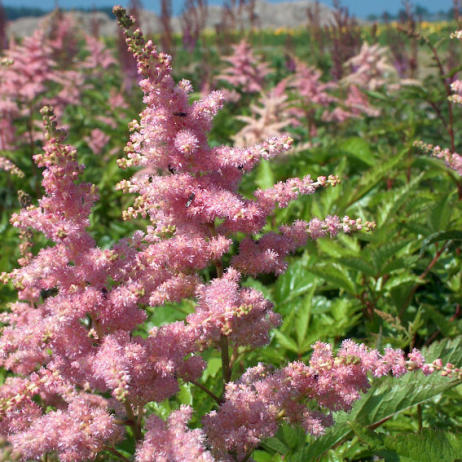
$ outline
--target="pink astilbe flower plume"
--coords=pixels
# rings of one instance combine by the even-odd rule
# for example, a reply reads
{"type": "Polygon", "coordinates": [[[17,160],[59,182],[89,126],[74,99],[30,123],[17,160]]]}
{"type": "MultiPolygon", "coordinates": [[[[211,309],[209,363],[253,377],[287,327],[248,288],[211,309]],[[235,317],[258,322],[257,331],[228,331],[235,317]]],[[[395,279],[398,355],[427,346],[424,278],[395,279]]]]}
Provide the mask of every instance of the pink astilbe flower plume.
{"type": "MultiPolygon", "coordinates": [[[[217,76],[216,80],[226,82],[239,91],[243,93],[257,93],[263,90],[265,77],[269,74],[270,70],[268,64],[258,59],[254,54],[250,44],[243,39],[239,44],[233,45],[233,54],[224,58],[224,60],[229,65],[217,76]]],[[[229,92],[232,100],[239,99],[239,95],[226,91],[227,97],[229,92]]]]}
{"type": "Polygon", "coordinates": [[[346,89],[347,93],[347,98],[343,101],[339,101],[338,106],[330,113],[326,111],[323,115],[323,120],[328,121],[333,121],[341,123],[345,122],[347,120],[355,118],[359,118],[363,116],[376,117],[380,115],[380,111],[371,105],[366,94],[361,91],[356,85],[351,85],[346,89]]]}
{"type": "Polygon", "coordinates": [[[85,36],[89,54],[82,62],[77,55],[77,41],[81,32],[70,15],[57,11],[47,20],[43,21],[30,37],[25,37],[21,44],[12,43],[1,62],[0,69],[0,150],[10,150],[25,142],[31,145],[42,137],[40,124],[35,124],[34,116],[44,104],[53,106],[56,116],[61,117],[68,106],[80,104],[82,91],[88,87],[87,78],[101,76],[101,72],[115,62],[106,47],[95,38],[85,36]],[[15,120],[26,119],[28,130],[21,138],[15,136],[15,120]]]}
{"type": "Polygon", "coordinates": [[[104,70],[116,64],[116,61],[109,49],[105,47],[104,43],[99,39],[89,35],[85,35],[85,40],[87,45],[87,49],[89,53],[82,65],[85,68],[92,69],[99,68],[104,70]]]}
{"type": "Polygon", "coordinates": [[[99,155],[103,150],[110,140],[110,136],[106,134],[100,129],[93,129],[90,134],[90,136],[85,138],[85,140],[90,148],[94,154],[99,155]]]}
{"type": "Polygon", "coordinates": [[[360,53],[351,58],[345,63],[345,67],[350,70],[350,74],[343,78],[343,83],[347,85],[354,85],[361,88],[369,90],[374,90],[398,79],[398,74],[396,69],[389,63],[388,56],[388,49],[377,44],[370,45],[365,41],[361,47],[360,53]]]}
{"type": "Polygon", "coordinates": [[[439,146],[433,146],[435,145],[425,143],[421,141],[414,142],[414,146],[420,149],[425,152],[429,153],[435,157],[444,160],[444,161],[448,167],[456,172],[462,177],[462,155],[455,152],[451,152],[449,148],[444,148],[444,149],[439,146]]]}
{"type": "Polygon", "coordinates": [[[354,403],[370,386],[368,374],[378,377],[390,374],[398,377],[410,371],[421,370],[426,376],[438,369],[444,375],[450,374],[452,378],[461,376],[460,368],[455,373],[452,365],[442,366],[440,360],[427,364],[419,351],[414,349],[406,358],[401,350],[386,349],[385,354],[345,339],[336,356],[330,345],[319,342],[313,345],[313,353],[308,365],[301,362],[290,363],[284,368],[271,373],[262,363],[246,371],[238,381],[226,384],[225,399],[217,411],[212,411],[202,419],[206,434],[212,446],[212,453],[217,457],[222,457],[231,452],[237,455],[237,461],[245,460],[255,447],[264,439],[274,435],[282,421],[300,424],[309,433],[315,436],[322,435],[328,427],[334,423],[332,411],[349,411],[354,403]]]}
{"type": "Polygon", "coordinates": [[[321,72],[298,61],[296,67],[296,72],[293,77],[291,85],[303,99],[303,105],[300,109],[304,111],[310,125],[311,132],[315,134],[316,128],[314,125],[314,116],[317,108],[323,108],[322,120],[329,122],[343,122],[349,119],[360,117],[364,115],[375,117],[379,115],[379,111],[375,108],[371,106],[365,93],[360,90],[357,84],[348,84],[344,90],[347,97],[334,96],[333,91],[342,91],[342,86],[335,82],[321,82],[321,72]]]}
{"type": "Polygon", "coordinates": [[[24,172],[23,172],[12,162],[8,159],[2,156],[0,156],[0,170],[6,171],[12,173],[10,174],[15,175],[19,177],[24,177],[24,172]]]}
{"type": "Polygon", "coordinates": [[[186,406],[182,406],[178,411],[175,411],[169,416],[167,424],[155,415],[150,416],[146,424],[147,431],[143,442],[137,449],[135,457],[136,462],[214,462],[214,459],[209,451],[205,447],[205,435],[201,429],[190,430],[187,426],[187,422],[191,419],[192,409],[186,406]]]}
{"type": "Polygon", "coordinates": [[[49,107],[42,110],[48,133],[43,153],[33,157],[38,166],[45,168],[43,183],[45,194],[37,206],[29,206],[12,217],[12,223],[23,230],[30,228],[43,232],[56,245],[41,251],[21,268],[12,272],[9,276],[18,288],[23,302],[12,304],[10,313],[4,315],[3,321],[7,323],[0,340],[0,358],[3,366],[25,377],[21,379],[13,379],[0,388],[2,399],[2,433],[6,434],[15,451],[27,458],[37,458],[48,452],[57,452],[63,461],[87,460],[121,437],[122,429],[108,411],[108,403],[104,398],[77,391],[97,384],[88,371],[80,373],[77,364],[90,361],[95,347],[91,336],[81,321],[86,316],[92,316],[96,325],[100,324],[98,310],[104,302],[101,290],[104,286],[108,268],[112,263],[111,252],[97,249],[86,230],[91,207],[97,196],[92,185],[76,183],[81,167],[76,162],[74,149],[62,143],[63,135],[56,127],[55,117],[49,107]],[[37,393],[42,398],[44,409],[32,400],[37,393]],[[45,413],[46,405],[58,406],[56,411],[45,413]],[[43,293],[48,290],[55,290],[57,294],[45,297],[43,293]],[[14,399],[20,394],[21,400],[14,399]]]}
{"type": "Polygon", "coordinates": [[[290,126],[294,127],[300,125],[298,118],[303,114],[288,100],[288,96],[286,92],[287,80],[283,79],[278,85],[268,92],[262,94],[258,102],[250,106],[251,115],[247,116],[238,116],[237,119],[246,124],[233,138],[235,142],[236,146],[246,146],[262,142],[267,138],[279,136],[283,135],[290,126]]]}
{"type": "Polygon", "coordinates": [[[321,73],[318,69],[308,66],[304,63],[297,60],[295,72],[290,86],[295,89],[303,99],[305,104],[312,105],[317,105],[322,107],[326,107],[331,103],[336,101],[336,99],[329,91],[337,88],[337,84],[334,82],[321,82],[321,73]]]}
{"type": "Polygon", "coordinates": [[[311,67],[296,59],[295,72],[290,82],[290,87],[294,89],[301,99],[301,104],[299,108],[300,112],[305,115],[308,122],[308,127],[311,135],[314,136],[317,132],[317,128],[315,124],[315,116],[317,109],[322,108],[325,114],[330,114],[330,106],[338,101],[336,97],[331,93],[338,88],[337,82],[323,82],[321,79],[321,73],[318,69],[311,67]]]}
{"type": "Polygon", "coordinates": [[[214,279],[211,283],[198,289],[198,298],[199,302],[195,312],[187,317],[188,324],[194,329],[198,330],[200,342],[207,345],[214,341],[217,345],[223,336],[227,337],[235,345],[245,345],[260,346],[269,342],[268,331],[279,324],[281,317],[272,311],[272,304],[262,296],[260,292],[250,288],[239,289],[240,274],[232,268],[227,271],[223,277],[214,279]]]}

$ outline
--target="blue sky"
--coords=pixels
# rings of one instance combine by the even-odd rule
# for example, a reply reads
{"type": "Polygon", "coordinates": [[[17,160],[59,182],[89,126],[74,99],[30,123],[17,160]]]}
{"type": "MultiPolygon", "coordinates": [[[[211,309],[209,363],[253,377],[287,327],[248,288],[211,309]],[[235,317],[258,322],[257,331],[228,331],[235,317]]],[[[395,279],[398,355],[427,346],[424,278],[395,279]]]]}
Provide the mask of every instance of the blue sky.
{"type": "MultiPolygon", "coordinates": [[[[392,13],[396,13],[402,6],[402,0],[343,0],[342,5],[347,6],[352,13],[360,17],[364,17],[370,14],[378,14],[386,10],[392,13]]],[[[115,4],[126,4],[129,0],[59,0],[59,5],[63,7],[80,7],[105,6],[111,6],[115,4]]],[[[46,8],[52,8],[55,4],[55,0],[3,0],[3,5],[14,6],[22,6],[46,8]]],[[[426,7],[431,11],[448,10],[452,5],[452,0],[415,0],[413,3],[426,7]]],[[[161,0],[143,0],[143,5],[148,9],[157,10],[161,0]]],[[[173,0],[174,7],[177,13],[182,8],[183,0],[173,0]]],[[[224,3],[220,0],[209,0],[209,4],[219,4],[224,3]]],[[[320,2],[331,5],[331,0],[327,0],[320,2]]]]}

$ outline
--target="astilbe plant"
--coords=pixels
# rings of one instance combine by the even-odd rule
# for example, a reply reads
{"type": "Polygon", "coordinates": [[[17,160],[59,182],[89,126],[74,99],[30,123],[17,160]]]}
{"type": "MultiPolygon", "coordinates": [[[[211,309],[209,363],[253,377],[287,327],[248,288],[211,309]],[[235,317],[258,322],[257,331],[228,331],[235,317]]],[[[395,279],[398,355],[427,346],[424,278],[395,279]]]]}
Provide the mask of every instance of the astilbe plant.
{"type": "Polygon", "coordinates": [[[54,76],[54,68],[55,64],[51,58],[51,48],[47,46],[45,32],[39,27],[31,37],[26,37],[21,45],[13,44],[6,52],[0,70],[0,106],[2,118],[1,131],[2,149],[7,150],[14,146],[14,131],[13,121],[22,115],[29,119],[29,135],[32,139],[32,114],[36,108],[35,104],[38,96],[46,92],[46,82],[52,80],[54,76]]]}
{"type": "Polygon", "coordinates": [[[378,110],[370,105],[367,95],[362,92],[356,85],[341,85],[337,82],[329,81],[324,83],[321,79],[321,71],[313,67],[308,66],[301,61],[297,61],[294,75],[290,78],[290,82],[289,86],[295,90],[302,102],[298,112],[303,112],[307,121],[310,134],[314,136],[317,132],[318,118],[318,111],[322,111],[320,118],[325,122],[329,122],[342,123],[350,119],[366,115],[375,117],[379,114],[378,110]]]}
{"type": "MultiPolygon", "coordinates": [[[[445,161],[446,165],[451,169],[455,171],[458,175],[462,176],[462,155],[454,151],[454,149],[444,148],[423,142],[424,141],[417,141],[413,144],[419,149],[445,161]]],[[[450,88],[454,93],[447,98],[453,103],[458,104],[462,104],[462,80],[455,80],[451,83],[450,88]]],[[[462,40],[462,29],[451,34],[451,38],[462,40]]],[[[454,135],[451,127],[451,143],[454,147],[454,135]]],[[[462,190],[459,182],[459,197],[462,197],[462,190]]]]}
{"type": "Polygon", "coordinates": [[[125,212],[126,219],[140,214],[151,221],[146,231],[139,231],[108,249],[98,248],[88,231],[89,216],[97,195],[94,186],[78,181],[83,167],[78,164],[75,149],[66,144],[50,107],[42,110],[47,134],[43,153],[33,158],[44,170],[42,183],[45,193],[37,206],[30,205],[12,217],[12,223],[24,232],[31,228],[43,233],[54,244],[23,260],[20,268],[5,276],[18,287],[19,299],[2,318],[5,325],[0,342],[1,364],[12,373],[0,388],[0,432],[24,461],[50,454],[65,462],[90,460],[104,453],[127,459],[115,446],[122,438],[136,439],[135,461],[246,461],[262,439],[273,435],[282,421],[298,423],[315,436],[332,424],[332,411],[349,409],[369,386],[368,374],[379,376],[391,373],[397,376],[418,368],[427,374],[439,369],[446,375],[460,377],[461,371],[450,364],[443,366],[440,360],[428,365],[416,349],[407,357],[399,350],[386,349],[384,355],[347,339],[336,355],[328,344],[315,343],[309,364],[294,362],[277,371],[260,363],[236,379],[230,354],[241,346],[256,347],[269,343],[269,331],[281,321],[261,292],[239,285],[243,276],[284,272],[287,254],[311,239],[374,227],[357,219],[330,217],[282,226],[278,232],[263,232],[267,219],[277,207],[285,207],[300,194],[313,194],[318,188],[337,184],[337,177],[292,179],[255,192],[254,199],[244,198],[238,191],[240,180],[262,158],[271,158],[290,148],[292,140],[283,136],[249,148],[209,147],[206,135],[224,99],[218,91],[190,105],[187,98],[192,86],[185,80],[176,85],[172,77],[170,56],[159,52],[134,27],[134,21],[118,6],[114,11],[125,32],[129,48],[137,60],[146,107],[132,129],[122,166],[141,166],[151,171],[121,183],[120,187],[138,195],[133,206],[125,212]],[[162,401],[177,394],[180,381],[194,383],[216,401],[216,408],[202,417],[203,428],[188,429],[193,410],[187,406],[171,413],[166,422],[149,412],[149,403],[162,401]],[[145,307],[186,298],[196,298],[195,309],[183,320],[151,328],[145,337],[135,333],[147,320],[145,307]],[[202,353],[209,349],[219,349],[222,358],[223,392],[219,397],[199,381],[206,364],[202,353]],[[237,234],[245,236],[226,270],[224,258],[237,234]],[[205,284],[200,269],[215,266],[216,278],[205,284]]]}
{"type": "Polygon", "coordinates": [[[289,126],[296,126],[300,124],[298,119],[303,113],[300,109],[296,108],[293,103],[289,100],[289,96],[286,91],[287,83],[287,79],[284,79],[272,89],[267,92],[262,93],[257,103],[251,104],[250,108],[251,114],[248,116],[238,116],[237,119],[246,124],[233,138],[236,146],[246,146],[262,142],[266,139],[271,137],[283,135],[289,126]]]}
{"type": "MultiPolygon", "coordinates": [[[[222,59],[229,64],[217,77],[216,80],[226,82],[236,89],[241,93],[257,93],[263,91],[265,78],[270,72],[268,64],[256,57],[249,43],[243,39],[239,44],[233,45],[233,54],[222,59]]],[[[235,92],[226,92],[227,99],[234,100],[238,100],[241,96],[235,92]]]]}
{"type": "Polygon", "coordinates": [[[375,90],[381,87],[397,74],[395,68],[389,63],[387,55],[388,51],[386,47],[382,47],[377,44],[370,45],[365,41],[361,47],[360,52],[355,56],[351,58],[345,63],[345,67],[351,72],[343,79],[345,83],[369,90],[375,90]]]}
{"type": "Polygon", "coordinates": [[[351,85],[343,89],[347,94],[345,99],[338,99],[336,107],[331,112],[325,111],[322,117],[324,121],[342,123],[348,120],[361,117],[363,116],[376,117],[380,114],[379,110],[370,104],[369,100],[366,94],[359,89],[356,85],[351,85]]]}
{"type": "Polygon", "coordinates": [[[24,143],[24,137],[30,145],[42,137],[41,130],[37,127],[34,118],[40,107],[47,104],[53,106],[57,116],[61,117],[68,106],[80,104],[81,93],[89,86],[89,80],[94,79],[115,62],[110,53],[103,43],[92,37],[84,35],[69,15],[56,13],[47,21],[43,21],[30,37],[26,37],[21,44],[12,44],[5,54],[0,67],[0,111],[2,118],[0,125],[0,150],[12,150],[24,143]],[[85,38],[88,52],[85,58],[79,60],[71,45],[79,38],[85,38]],[[23,120],[27,130],[26,136],[15,136],[15,120],[23,120]]]}
{"type": "Polygon", "coordinates": [[[308,128],[311,135],[315,135],[317,131],[316,116],[317,109],[321,109],[327,114],[330,106],[337,101],[337,98],[330,92],[338,87],[337,83],[333,82],[323,82],[321,79],[321,71],[302,62],[297,60],[294,74],[290,80],[290,87],[295,89],[301,100],[301,105],[300,110],[303,111],[308,124],[308,128]]]}

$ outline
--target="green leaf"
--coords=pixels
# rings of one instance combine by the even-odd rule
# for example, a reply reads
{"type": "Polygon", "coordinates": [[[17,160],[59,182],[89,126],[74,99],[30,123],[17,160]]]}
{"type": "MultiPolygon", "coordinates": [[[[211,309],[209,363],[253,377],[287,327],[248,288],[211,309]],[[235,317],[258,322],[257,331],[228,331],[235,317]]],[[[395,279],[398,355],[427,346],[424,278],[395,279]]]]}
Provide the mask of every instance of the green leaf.
{"type": "Polygon", "coordinates": [[[339,258],[351,255],[352,251],[344,247],[336,241],[329,239],[320,239],[316,242],[320,251],[330,256],[335,258],[339,258]]]}
{"type": "Polygon", "coordinates": [[[462,240],[462,231],[458,230],[452,230],[448,231],[440,231],[430,235],[422,242],[421,249],[422,251],[426,247],[436,242],[452,240],[462,240]]]}
{"type": "Polygon", "coordinates": [[[264,448],[268,448],[277,452],[284,455],[285,454],[289,452],[289,448],[279,439],[275,437],[272,437],[267,439],[261,444],[264,448]]]}
{"type": "Polygon", "coordinates": [[[407,200],[411,191],[416,188],[419,183],[423,177],[425,173],[421,173],[421,174],[415,177],[408,183],[404,186],[394,191],[391,197],[388,196],[383,206],[379,210],[377,220],[379,226],[387,222],[393,214],[396,215],[398,209],[402,206],[403,202],[407,200]]]}
{"type": "Polygon", "coordinates": [[[384,102],[389,102],[389,96],[384,94],[377,91],[369,90],[365,91],[365,93],[369,96],[376,99],[380,100],[384,102]]]}
{"type": "Polygon", "coordinates": [[[316,289],[316,284],[314,284],[309,291],[305,296],[297,312],[295,328],[298,346],[304,345],[304,339],[305,339],[309,324],[312,306],[312,299],[316,289]]]}
{"type": "Polygon", "coordinates": [[[213,357],[208,360],[206,369],[205,370],[203,376],[204,380],[206,380],[210,377],[216,377],[216,376],[221,369],[222,365],[222,363],[221,358],[217,357],[213,357]]]}
{"type": "Polygon", "coordinates": [[[389,279],[387,281],[384,288],[388,290],[391,290],[402,285],[409,284],[415,285],[416,284],[421,284],[425,282],[416,275],[404,274],[393,276],[389,279]]]}
{"type": "Polygon", "coordinates": [[[255,182],[257,186],[263,189],[269,188],[273,186],[275,182],[275,179],[271,164],[268,160],[263,159],[258,166],[257,171],[255,182]]]}
{"type": "Polygon", "coordinates": [[[252,459],[256,462],[278,462],[282,460],[280,456],[276,454],[270,454],[267,452],[259,450],[257,450],[252,453],[252,459]]]}
{"type": "Polygon", "coordinates": [[[282,435],[282,439],[285,444],[292,450],[296,449],[300,445],[304,444],[306,438],[304,429],[299,426],[295,426],[287,424],[283,424],[278,434],[282,435]]]}
{"type": "Polygon", "coordinates": [[[383,268],[388,261],[390,259],[397,256],[397,253],[407,245],[411,242],[408,240],[392,241],[394,240],[388,242],[381,245],[378,249],[374,249],[371,253],[372,260],[379,274],[382,274],[383,268]]]}
{"type": "Polygon", "coordinates": [[[295,353],[298,353],[299,349],[297,343],[296,345],[295,341],[278,330],[274,330],[274,334],[281,346],[295,353]]]}
{"type": "Polygon", "coordinates": [[[431,226],[434,231],[437,231],[446,229],[448,224],[451,213],[450,205],[449,200],[449,195],[445,195],[440,201],[435,203],[432,209],[429,219],[431,226]]]}
{"type": "Polygon", "coordinates": [[[339,148],[344,151],[349,155],[354,157],[358,159],[367,165],[371,167],[375,165],[375,161],[368,142],[362,138],[358,137],[353,137],[346,140],[340,144],[339,148]]]}
{"type": "Polygon", "coordinates": [[[181,404],[192,406],[193,402],[193,395],[191,391],[191,384],[187,383],[183,383],[182,385],[181,383],[179,391],[176,396],[181,404]]]}
{"type": "Polygon", "coordinates": [[[358,257],[347,257],[340,260],[341,264],[350,268],[357,270],[366,275],[371,277],[375,276],[376,272],[373,266],[366,261],[362,258],[358,257]]]}
{"type": "Polygon", "coordinates": [[[408,148],[402,150],[399,154],[385,162],[378,164],[362,177],[356,190],[350,197],[346,198],[347,206],[353,204],[361,199],[399,164],[404,156],[408,152],[408,148]]]}
{"type": "Polygon", "coordinates": [[[351,294],[355,294],[356,292],[355,284],[344,267],[339,264],[328,264],[330,263],[322,264],[322,263],[310,268],[309,271],[316,275],[321,277],[326,280],[330,284],[332,284],[336,287],[344,289],[347,292],[351,294]]]}
{"type": "Polygon", "coordinates": [[[448,432],[430,429],[425,429],[419,434],[407,433],[385,437],[385,447],[397,453],[400,457],[404,457],[410,461],[421,462],[432,462],[439,461],[452,462],[461,457],[462,453],[462,436],[448,432]]]}
{"type": "Polygon", "coordinates": [[[289,266],[285,273],[279,277],[274,286],[274,298],[276,305],[285,304],[308,291],[316,281],[316,278],[311,273],[307,271],[309,264],[309,259],[306,257],[302,257],[304,258],[293,261],[289,266]]]}

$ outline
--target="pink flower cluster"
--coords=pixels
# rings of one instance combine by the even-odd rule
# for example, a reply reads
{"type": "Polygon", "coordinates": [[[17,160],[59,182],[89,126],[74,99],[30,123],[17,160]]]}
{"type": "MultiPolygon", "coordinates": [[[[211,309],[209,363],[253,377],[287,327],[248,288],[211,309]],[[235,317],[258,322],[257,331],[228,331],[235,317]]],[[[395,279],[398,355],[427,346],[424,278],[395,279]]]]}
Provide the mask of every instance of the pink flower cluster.
{"type": "Polygon", "coordinates": [[[29,131],[26,135],[27,142],[31,144],[41,137],[41,129],[35,125],[34,116],[43,105],[52,105],[57,116],[61,116],[68,105],[79,104],[81,94],[86,85],[86,79],[93,78],[100,72],[115,62],[109,51],[99,40],[86,36],[89,54],[82,61],[77,58],[79,31],[71,16],[55,13],[35,30],[32,36],[24,38],[21,44],[12,43],[6,51],[0,67],[0,150],[12,150],[21,141],[15,137],[14,121],[20,118],[26,118],[29,131]]]}
{"type": "MultiPolygon", "coordinates": [[[[314,111],[318,108],[323,108],[322,120],[329,122],[337,122],[342,123],[349,119],[355,118],[364,115],[375,117],[379,115],[379,111],[370,104],[366,95],[354,84],[340,85],[336,82],[321,82],[321,72],[315,68],[309,67],[301,62],[297,62],[296,69],[291,85],[303,99],[303,104],[302,108],[306,112],[309,119],[313,119],[314,111]],[[338,94],[338,90],[346,92],[346,98],[333,95],[335,90],[338,94]]],[[[311,130],[315,132],[313,125],[311,130]]]]}
{"type": "Polygon", "coordinates": [[[300,125],[299,118],[301,115],[301,111],[293,106],[286,91],[288,80],[284,78],[281,82],[268,92],[263,92],[257,104],[250,104],[251,116],[238,116],[237,119],[246,124],[233,138],[236,146],[246,146],[262,142],[267,138],[279,136],[285,133],[286,128],[300,125]]]}
{"type": "Polygon", "coordinates": [[[434,156],[440,159],[443,159],[448,167],[455,171],[462,176],[462,155],[451,151],[447,148],[444,149],[439,146],[436,146],[422,142],[423,141],[416,141],[413,145],[425,152],[429,153],[434,156]]]}
{"type": "MultiPolygon", "coordinates": [[[[257,93],[263,90],[265,77],[270,73],[267,63],[260,60],[255,56],[249,43],[243,40],[238,44],[233,46],[233,54],[223,59],[229,64],[216,79],[219,81],[223,81],[228,83],[243,93],[257,93]]],[[[239,99],[239,94],[231,93],[229,98],[226,99],[235,101],[239,99]]]]}
{"type": "Polygon", "coordinates": [[[12,162],[8,159],[2,156],[0,156],[0,170],[3,170],[8,172],[19,177],[24,177],[24,173],[12,162]]]}
{"type": "Polygon", "coordinates": [[[184,462],[214,462],[214,459],[209,451],[205,449],[205,434],[200,429],[192,430],[188,430],[187,423],[191,417],[192,409],[183,405],[178,411],[174,411],[169,417],[167,425],[161,418],[151,414],[146,423],[146,434],[143,442],[138,449],[136,455],[137,462],[169,462],[173,461],[184,462]]]}
{"type": "Polygon", "coordinates": [[[231,382],[226,385],[225,400],[217,411],[213,411],[203,418],[203,424],[214,454],[220,460],[230,453],[237,454],[237,460],[244,460],[261,441],[275,434],[280,423],[286,421],[302,425],[308,433],[317,436],[323,434],[326,428],[333,424],[332,411],[349,411],[351,407],[370,386],[368,374],[380,377],[390,373],[398,377],[410,371],[420,370],[427,375],[437,370],[452,377],[460,376],[462,371],[449,364],[443,367],[440,359],[427,364],[420,352],[414,349],[406,358],[402,351],[388,348],[382,356],[378,351],[355,343],[350,340],[345,340],[335,357],[330,345],[318,341],[313,347],[313,353],[308,365],[301,362],[294,362],[282,369],[272,373],[262,364],[247,370],[237,382],[231,382]]]}
{"type": "Polygon", "coordinates": [[[378,44],[370,45],[365,41],[361,47],[359,54],[349,59],[344,65],[352,72],[343,79],[344,83],[348,85],[352,85],[369,90],[375,90],[383,86],[392,80],[397,78],[397,71],[389,62],[387,55],[388,51],[387,48],[379,46],[378,44]]]}

